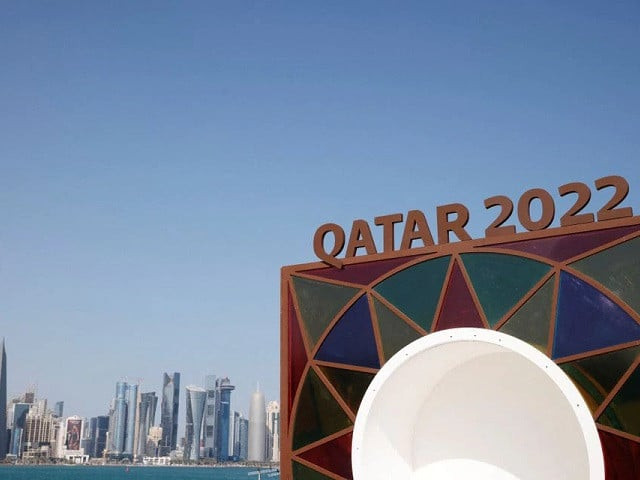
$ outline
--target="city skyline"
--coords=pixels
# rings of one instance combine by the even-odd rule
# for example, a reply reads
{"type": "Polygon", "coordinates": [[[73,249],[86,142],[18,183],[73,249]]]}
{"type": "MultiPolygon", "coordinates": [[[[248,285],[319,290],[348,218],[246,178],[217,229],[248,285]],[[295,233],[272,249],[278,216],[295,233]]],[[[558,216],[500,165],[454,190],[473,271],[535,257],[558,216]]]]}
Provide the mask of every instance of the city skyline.
{"type": "MultiPolygon", "coordinates": [[[[207,375],[204,379],[205,388],[190,384],[184,388],[186,396],[184,436],[177,440],[177,425],[180,414],[179,402],[180,372],[169,375],[164,371],[160,423],[155,425],[155,414],[159,397],[153,392],[142,392],[139,384],[118,381],[107,415],[88,418],[73,414],[64,416],[64,401],[55,401],[52,408],[47,398],[41,398],[33,391],[26,390],[19,396],[7,398],[6,389],[0,388],[2,409],[8,417],[6,428],[2,425],[2,436],[10,442],[1,452],[0,461],[7,455],[10,460],[33,462],[61,460],[87,464],[91,458],[109,462],[127,461],[141,463],[167,464],[167,462],[198,463],[202,460],[218,462],[239,461],[279,461],[279,434],[273,427],[279,424],[279,402],[273,401],[266,407],[262,393],[256,391],[251,398],[250,420],[231,408],[231,394],[235,388],[227,377],[216,379],[214,375],[207,375]],[[207,448],[207,428],[213,422],[213,448],[207,448]],[[207,406],[212,407],[214,420],[208,422],[204,411],[207,406]],[[261,452],[256,456],[256,438],[262,439],[261,452]],[[258,393],[261,400],[256,404],[255,397],[258,393]],[[249,458],[249,443],[253,452],[249,458]]],[[[7,358],[3,340],[0,352],[0,387],[6,378],[7,358]]]]}

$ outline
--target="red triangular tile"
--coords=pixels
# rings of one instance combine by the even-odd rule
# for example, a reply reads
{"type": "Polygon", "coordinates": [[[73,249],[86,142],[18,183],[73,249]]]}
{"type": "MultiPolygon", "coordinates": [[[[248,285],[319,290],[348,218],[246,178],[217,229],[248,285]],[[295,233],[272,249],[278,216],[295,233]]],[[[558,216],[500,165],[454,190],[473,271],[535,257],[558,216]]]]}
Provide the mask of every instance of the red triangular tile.
{"type": "Polygon", "coordinates": [[[493,248],[497,248],[517,251],[534,254],[555,261],[564,261],[622,237],[640,230],[640,225],[623,227],[566,235],[523,241],[492,245],[493,248]]]}
{"type": "Polygon", "coordinates": [[[288,318],[289,332],[289,363],[288,367],[289,379],[289,413],[291,410],[293,400],[307,361],[307,357],[298,320],[293,303],[291,292],[289,292],[288,318]]]}
{"type": "Polygon", "coordinates": [[[299,455],[298,456],[324,469],[334,473],[344,478],[352,479],[351,460],[351,451],[352,433],[347,434],[332,440],[326,443],[313,448],[299,455]]]}
{"type": "Polygon", "coordinates": [[[640,443],[600,430],[599,431],[605,461],[606,473],[606,479],[627,480],[637,480],[640,476],[640,443]]]}
{"type": "Polygon", "coordinates": [[[486,328],[477,310],[470,291],[457,261],[453,267],[452,273],[447,286],[441,311],[435,326],[434,330],[442,330],[450,328],[467,327],[471,327],[486,328]]]}
{"type": "Polygon", "coordinates": [[[417,257],[404,257],[372,262],[361,263],[352,265],[346,265],[341,269],[331,267],[306,271],[303,273],[323,278],[336,280],[363,285],[367,285],[386,273],[399,266],[415,259],[417,257]]]}

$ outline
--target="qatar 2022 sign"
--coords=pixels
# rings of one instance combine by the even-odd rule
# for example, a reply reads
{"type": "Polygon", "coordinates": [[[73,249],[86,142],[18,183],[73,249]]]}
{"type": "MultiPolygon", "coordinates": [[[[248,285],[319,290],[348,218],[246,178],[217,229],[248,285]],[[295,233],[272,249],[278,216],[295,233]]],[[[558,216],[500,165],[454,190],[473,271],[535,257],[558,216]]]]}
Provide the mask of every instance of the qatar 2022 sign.
{"type": "MultiPolygon", "coordinates": [[[[353,221],[349,229],[330,222],[318,228],[312,241],[318,262],[281,268],[281,476],[287,480],[353,480],[352,455],[354,427],[363,398],[376,375],[400,350],[426,336],[449,329],[471,328],[488,329],[512,336],[534,347],[571,379],[592,419],[600,442],[606,479],[640,480],[640,218],[625,201],[630,187],[625,178],[613,175],[595,180],[592,185],[575,181],[558,187],[557,196],[572,198],[572,207],[557,213],[553,194],[541,188],[530,189],[515,199],[500,195],[485,199],[484,207],[496,213],[483,238],[471,238],[466,227],[473,213],[463,204],[438,205],[433,218],[418,210],[353,221]],[[597,206],[591,198],[592,189],[610,192],[608,200],[597,206]],[[383,241],[376,244],[373,231],[377,228],[383,241]],[[559,227],[549,228],[559,216],[559,227]]],[[[411,396],[422,377],[418,373],[400,388],[402,396],[411,396]]],[[[531,431],[530,449],[544,449],[545,439],[531,431]]],[[[475,393],[462,391],[466,402],[473,402],[475,393]]]]}

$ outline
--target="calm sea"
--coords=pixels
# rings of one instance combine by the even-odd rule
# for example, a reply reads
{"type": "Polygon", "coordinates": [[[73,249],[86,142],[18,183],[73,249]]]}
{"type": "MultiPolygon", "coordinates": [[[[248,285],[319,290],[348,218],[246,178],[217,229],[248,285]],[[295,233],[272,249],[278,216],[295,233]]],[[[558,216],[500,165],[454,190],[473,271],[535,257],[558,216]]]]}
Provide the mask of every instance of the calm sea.
{"type": "MultiPolygon", "coordinates": [[[[257,475],[248,475],[255,468],[215,468],[181,467],[129,467],[128,472],[125,466],[0,466],[0,480],[257,480],[257,475]]],[[[267,478],[263,476],[263,480],[277,480],[277,476],[267,478]]]]}

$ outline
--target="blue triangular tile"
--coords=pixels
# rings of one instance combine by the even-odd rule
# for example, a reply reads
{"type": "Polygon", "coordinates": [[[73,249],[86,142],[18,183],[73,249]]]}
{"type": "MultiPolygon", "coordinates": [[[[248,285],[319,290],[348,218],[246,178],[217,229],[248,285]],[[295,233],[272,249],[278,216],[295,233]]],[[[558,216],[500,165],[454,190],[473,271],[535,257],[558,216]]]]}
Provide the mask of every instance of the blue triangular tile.
{"type": "Polygon", "coordinates": [[[345,313],[337,322],[323,342],[315,358],[318,360],[376,368],[380,367],[369,307],[366,295],[362,295],[345,313]]]}
{"type": "Polygon", "coordinates": [[[556,321],[553,352],[553,359],[608,347],[640,339],[640,325],[612,300],[600,291],[576,277],[563,271],[561,275],[556,321]]]}

